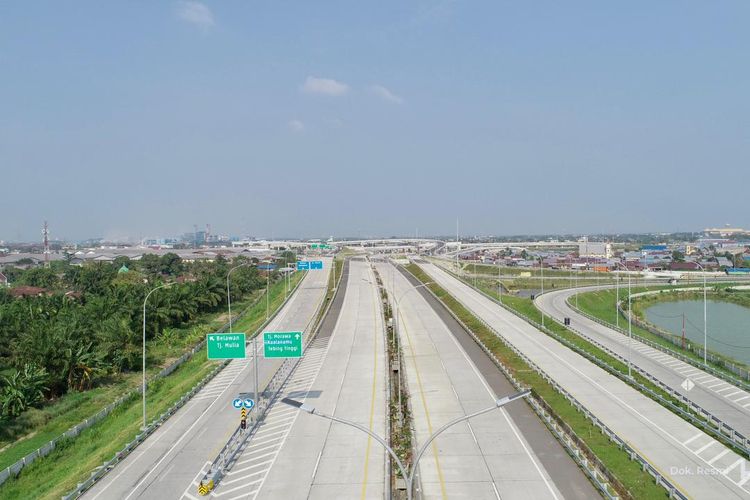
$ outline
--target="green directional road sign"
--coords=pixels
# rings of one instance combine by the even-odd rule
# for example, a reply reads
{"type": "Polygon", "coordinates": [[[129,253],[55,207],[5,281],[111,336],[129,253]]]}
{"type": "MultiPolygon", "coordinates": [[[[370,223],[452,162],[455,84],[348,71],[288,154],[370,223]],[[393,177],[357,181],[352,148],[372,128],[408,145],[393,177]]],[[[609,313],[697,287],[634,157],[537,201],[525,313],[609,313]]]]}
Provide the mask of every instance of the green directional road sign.
{"type": "Polygon", "coordinates": [[[303,347],[302,346],[302,340],[303,336],[302,332],[264,332],[263,336],[264,348],[264,358],[298,358],[302,356],[303,347]]]}
{"type": "Polygon", "coordinates": [[[206,339],[207,347],[208,359],[243,359],[246,357],[245,350],[245,333],[215,333],[213,334],[208,334],[206,339]]]}

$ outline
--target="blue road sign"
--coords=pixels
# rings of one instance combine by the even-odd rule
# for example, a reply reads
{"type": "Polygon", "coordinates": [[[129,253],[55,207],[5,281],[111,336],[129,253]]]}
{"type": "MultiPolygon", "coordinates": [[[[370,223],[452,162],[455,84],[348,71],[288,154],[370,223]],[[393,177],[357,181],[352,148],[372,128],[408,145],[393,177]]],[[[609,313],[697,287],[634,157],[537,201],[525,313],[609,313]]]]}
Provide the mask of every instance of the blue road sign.
{"type": "Polygon", "coordinates": [[[310,261],[310,269],[313,270],[322,270],[323,268],[323,262],[321,261],[310,261]]]}
{"type": "Polygon", "coordinates": [[[245,408],[249,410],[253,408],[254,404],[255,404],[253,399],[249,398],[245,398],[243,401],[243,404],[245,408]]]}
{"type": "Polygon", "coordinates": [[[232,401],[232,406],[236,409],[241,409],[243,406],[243,400],[239,398],[237,398],[232,401]]]}
{"type": "Polygon", "coordinates": [[[297,264],[297,270],[300,271],[305,270],[309,270],[310,268],[310,262],[306,261],[298,261],[297,264]]]}

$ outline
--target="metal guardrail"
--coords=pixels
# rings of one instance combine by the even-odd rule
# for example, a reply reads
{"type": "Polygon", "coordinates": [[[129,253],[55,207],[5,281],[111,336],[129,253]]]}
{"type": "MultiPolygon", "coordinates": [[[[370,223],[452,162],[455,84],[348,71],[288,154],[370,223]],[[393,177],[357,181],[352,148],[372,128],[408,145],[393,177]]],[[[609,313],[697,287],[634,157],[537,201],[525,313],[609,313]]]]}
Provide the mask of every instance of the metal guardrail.
{"type": "MultiPolygon", "coordinates": [[[[12,465],[0,471],[0,486],[9,478],[18,475],[24,467],[31,464],[38,458],[45,457],[54,450],[59,442],[64,439],[74,439],[83,431],[101,421],[115,409],[130,399],[141,393],[142,388],[139,386],[117,399],[95,414],[72,427],[57,437],[32,452],[12,465]]],[[[187,352],[149,379],[149,383],[156,381],[169,375],[184,363],[193,357],[205,344],[205,338],[187,352]]],[[[251,307],[260,301],[259,297],[234,317],[239,319],[251,307]]]]}
{"type": "MultiPolygon", "coordinates": [[[[734,384],[745,390],[750,390],[750,370],[737,365],[709,351],[706,354],[706,358],[713,363],[721,366],[723,369],[733,373],[741,378],[735,378],[711,366],[707,366],[702,363],[682,354],[661,345],[660,349],[673,355],[681,356],[683,361],[705,371],[707,371],[718,378],[734,384]]],[[[635,315],[633,315],[633,324],[659,337],[664,339],[677,346],[680,341],[671,333],[662,331],[658,328],[648,323],[641,320],[635,315]]],[[[700,344],[689,342],[688,350],[702,358],[704,354],[704,347],[700,344]]],[[[622,307],[622,300],[617,307],[618,311],[626,317],[628,312],[622,307]]],[[[633,293],[633,298],[637,295],[633,293]]],[[[618,330],[616,326],[612,328],[618,330]]],[[[644,338],[639,335],[639,339],[644,338]]]]}
{"type": "MultiPolygon", "coordinates": [[[[620,490],[621,494],[627,495],[625,488],[618,480],[575,433],[556,413],[542,397],[532,389],[532,396],[527,399],[534,411],[562,445],[566,451],[583,470],[593,483],[607,499],[613,500],[621,497],[611,492],[620,490]]],[[[519,381],[512,372],[462,320],[427,286],[426,291],[431,294],[474,340],[514,387],[518,392],[530,388],[519,381]]],[[[482,319],[475,316],[483,325],[489,327],[482,319]]],[[[503,342],[508,345],[502,337],[500,337],[503,342]]],[[[489,328],[496,334],[495,329],[489,328]]]]}
{"type": "MultiPolygon", "coordinates": [[[[95,469],[87,480],[77,485],[76,489],[62,497],[65,500],[71,500],[77,498],[110,471],[178,410],[183,406],[222,370],[229,364],[230,360],[226,360],[221,362],[197,384],[180,398],[175,404],[151,423],[119,452],[115,453],[114,457],[95,469]]],[[[162,377],[172,373],[178,366],[186,361],[202,348],[205,343],[205,338],[193,347],[191,353],[187,353],[159,373],[162,377]]],[[[290,298],[300,285],[302,281],[301,279],[289,295],[269,319],[255,331],[255,336],[267,325],[290,298]]],[[[262,300],[263,294],[233,318],[239,319],[251,308],[262,300]]],[[[129,398],[134,397],[141,392],[140,388],[125,396],[120,404],[129,398]]],[[[223,325],[221,329],[228,327],[229,321],[223,325]]],[[[158,375],[152,380],[156,379],[158,375]]]]}
{"type": "MultiPolygon", "coordinates": [[[[740,433],[707,410],[703,408],[641,368],[633,364],[634,369],[674,397],[687,405],[690,409],[699,414],[709,423],[715,425],[715,429],[709,427],[713,432],[717,432],[727,439],[732,441],[731,445],[739,447],[745,454],[750,456],[750,438],[740,433]]],[[[617,359],[627,364],[627,358],[618,354],[576,329],[568,327],[579,335],[617,359]]],[[[627,335],[627,332],[609,324],[576,308],[571,306],[574,311],[589,319],[621,333],[627,335]]],[[[685,362],[684,357],[666,348],[659,349],[679,359],[685,362]]],[[[653,344],[659,345],[634,334],[634,338],[649,345],[653,344]]],[[[704,368],[703,364],[692,364],[697,368],[704,368]]]]}
{"type": "MultiPolygon", "coordinates": [[[[285,358],[259,396],[251,413],[252,423],[249,429],[243,430],[238,426],[217,455],[211,463],[206,473],[200,478],[198,491],[200,495],[206,495],[218,485],[225,474],[231,467],[240,452],[249,439],[256,434],[266,415],[277,399],[281,390],[304,357],[304,353],[302,358],[285,358]]],[[[339,282],[334,283],[335,291],[330,301],[326,304],[327,291],[323,295],[312,316],[303,329],[304,332],[313,326],[312,334],[305,339],[303,354],[316,337],[322,323],[322,318],[326,316],[340,290],[339,284],[343,276],[343,271],[339,277],[339,282]],[[320,314],[325,303],[325,310],[320,314]]],[[[279,307],[275,314],[258,329],[254,336],[259,334],[283,307],[279,307]]]]}
{"type": "MultiPolygon", "coordinates": [[[[632,460],[636,460],[640,463],[643,470],[648,473],[655,479],[656,483],[666,489],[670,498],[677,498],[685,500],[689,498],[642,455],[628,444],[551,377],[490,325],[475,315],[476,319],[491,331],[507,346],[522,359],[557,391],[561,394],[579,411],[606,435],[609,439],[617,444],[619,448],[625,451],[632,460]]],[[[542,330],[544,327],[534,321],[530,320],[514,310],[498,302],[481,290],[476,290],[480,293],[513,314],[529,323],[536,328],[542,330]]],[[[461,301],[453,295],[455,300],[468,310],[471,310],[461,301]]]]}
{"type": "MultiPolygon", "coordinates": [[[[750,439],[711,413],[636,365],[630,364],[635,370],[673,398],[685,404],[690,411],[687,411],[643,384],[629,377],[613,367],[608,363],[545,327],[520,314],[522,318],[575,352],[583,356],[612,375],[635,388],[682,418],[724,444],[750,457],[750,439]],[[698,414],[701,418],[696,417],[693,413],[698,414]]],[[[606,346],[576,329],[565,325],[550,315],[545,315],[554,321],[575,333],[590,343],[616,359],[627,364],[628,360],[606,346]]],[[[515,312],[482,290],[472,287],[489,299],[509,310],[515,312]]]]}

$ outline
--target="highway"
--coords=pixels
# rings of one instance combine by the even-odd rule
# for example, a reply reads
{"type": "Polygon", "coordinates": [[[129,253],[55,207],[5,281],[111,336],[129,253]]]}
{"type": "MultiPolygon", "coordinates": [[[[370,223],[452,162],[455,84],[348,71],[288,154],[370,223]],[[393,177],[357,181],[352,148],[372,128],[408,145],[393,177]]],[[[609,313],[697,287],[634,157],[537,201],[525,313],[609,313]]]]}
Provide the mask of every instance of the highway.
{"type": "MultiPolygon", "coordinates": [[[[211,495],[218,498],[280,499],[385,498],[385,452],[382,446],[361,431],[303,412],[277,401],[226,477],[211,495]]],[[[283,396],[302,401],[327,414],[358,423],[384,437],[386,430],[386,370],[384,325],[374,276],[369,264],[362,258],[351,258],[348,275],[337,296],[341,311],[335,305],[322,328],[282,391],[283,396]]]]}
{"type": "MultiPolygon", "coordinates": [[[[251,343],[248,347],[248,359],[234,360],[208,384],[100,481],[82,496],[90,500],[176,498],[184,491],[189,496],[197,496],[196,487],[199,473],[215,456],[239,424],[238,411],[231,406],[231,402],[241,392],[252,392],[254,387],[254,373],[251,343]]],[[[326,259],[323,271],[309,271],[294,294],[265,330],[300,331],[306,332],[325,296],[331,260],[326,259]]],[[[261,389],[265,387],[280,363],[278,360],[265,360],[261,354],[259,366],[261,389]]],[[[258,342],[261,352],[262,342],[258,342]]]]}
{"type": "Polygon", "coordinates": [[[633,365],[637,366],[708,411],[744,435],[750,437],[750,394],[736,386],[720,379],[657,349],[648,346],[634,339],[631,345],[627,336],[587,318],[568,306],[566,300],[577,293],[595,290],[597,288],[582,288],[561,290],[543,294],[535,300],[535,304],[546,314],[562,322],[564,317],[570,317],[573,329],[598,342],[627,359],[629,355],[633,365]],[[689,392],[680,386],[688,377],[696,384],[689,392]]]}
{"type": "Polygon", "coordinates": [[[686,495],[695,498],[750,498],[750,465],[746,460],[618,379],[614,377],[495,303],[483,295],[432,264],[421,262],[420,266],[439,284],[523,353],[643,456],[686,495]]]}
{"type": "MultiPolygon", "coordinates": [[[[435,440],[419,464],[421,492],[424,498],[466,498],[487,499],[510,498],[564,498],[563,490],[572,498],[587,498],[599,496],[583,475],[525,403],[519,402],[455,425],[435,440]]],[[[492,406],[496,398],[514,391],[506,380],[498,387],[497,368],[491,366],[495,373],[490,385],[477,366],[487,370],[489,360],[465,333],[458,334],[470,340],[467,345],[477,362],[468,355],[455,334],[423,295],[398,271],[389,263],[377,263],[377,268],[390,295],[399,302],[400,338],[402,344],[403,362],[410,398],[417,449],[439,427],[452,419],[492,406]]],[[[453,328],[459,331],[458,323],[454,323],[453,328]]]]}

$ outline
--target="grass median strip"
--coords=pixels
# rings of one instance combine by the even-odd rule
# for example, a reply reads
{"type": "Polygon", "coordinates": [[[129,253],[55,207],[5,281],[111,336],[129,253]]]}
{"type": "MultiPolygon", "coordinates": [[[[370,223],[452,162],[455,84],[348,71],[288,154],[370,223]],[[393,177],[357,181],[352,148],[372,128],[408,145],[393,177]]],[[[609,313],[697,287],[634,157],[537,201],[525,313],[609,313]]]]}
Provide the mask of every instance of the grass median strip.
{"type": "MultiPolygon", "coordinates": [[[[35,460],[33,464],[23,469],[17,478],[9,480],[0,487],[0,499],[34,498],[45,499],[58,499],[73,489],[90,475],[92,471],[119,451],[138,434],[141,423],[141,401],[139,395],[134,395],[101,422],[84,431],[76,438],[59,445],[49,456],[35,460]]],[[[147,393],[147,407],[150,420],[163,413],[209,373],[217,365],[217,361],[207,361],[205,348],[196,353],[194,357],[182,365],[169,376],[150,383],[147,393]]],[[[238,331],[255,332],[265,320],[266,302],[261,299],[236,323],[238,331]]],[[[283,303],[285,296],[285,283],[281,281],[271,285],[270,295],[271,311],[275,311],[283,303]]],[[[302,277],[302,273],[295,273],[293,287],[302,277]]]]}
{"type": "MultiPolygon", "coordinates": [[[[557,415],[571,427],[576,434],[620,481],[634,498],[666,498],[666,490],[656,484],[652,477],[642,470],[638,462],[630,460],[630,457],[596,427],[564,397],[508,347],[488,328],[439,285],[432,283],[429,287],[432,291],[479,338],[520,381],[529,386],[555,411],[557,415]]],[[[411,264],[406,268],[424,283],[432,281],[417,265],[411,264]]]]}

